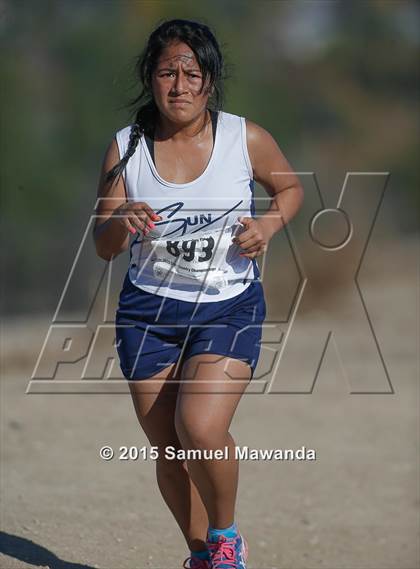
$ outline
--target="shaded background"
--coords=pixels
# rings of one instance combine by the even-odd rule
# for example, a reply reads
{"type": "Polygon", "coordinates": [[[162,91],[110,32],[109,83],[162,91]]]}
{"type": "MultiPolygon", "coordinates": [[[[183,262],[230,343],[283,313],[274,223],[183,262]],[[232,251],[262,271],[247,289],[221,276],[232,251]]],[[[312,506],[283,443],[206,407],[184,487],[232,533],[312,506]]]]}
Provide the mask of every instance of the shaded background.
{"type": "MultiPolygon", "coordinates": [[[[93,208],[100,167],[104,152],[115,131],[132,122],[126,110],[121,108],[138,90],[132,71],[135,56],[159,19],[172,17],[203,18],[215,31],[230,65],[231,79],[226,82],[226,111],[248,117],[270,131],[297,172],[315,172],[326,198],[336,200],[347,171],[388,171],[391,177],[382,215],[387,217],[386,235],[404,237],[416,230],[415,195],[419,185],[418,150],[419,119],[417,99],[419,90],[418,55],[419,6],[413,2],[267,2],[215,2],[199,4],[192,2],[45,2],[37,2],[36,10],[30,2],[2,2],[2,130],[3,232],[12,245],[3,249],[7,303],[3,306],[7,314],[49,312],[56,308],[58,291],[63,287],[93,208]]],[[[79,282],[73,305],[84,293],[85,282],[79,282]]],[[[85,258],[87,274],[93,259],[85,258]]]]}
{"type": "MultiPolygon", "coordinates": [[[[162,18],[197,18],[212,26],[230,69],[224,110],[249,118],[269,130],[296,171],[314,173],[327,206],[335,206],[347,172],[386,172],[391,173],[365,258],[363,289],[396,394],[355,400],[337,379],[337,368],[326,363],[317,381],[323,385],[312,397],[264,397],[253,395],[243,400],[234,421],[238,443],[264,447],[308,445],[324,451],[317,465],[244,464],[239,519],[250,535],[252,568],[373,568],[412,569],[418,565],[418,495],[416,453],[418,449],[417,274],[419,159],[419,4],[414,2],[243,2],[98,1],[0,2],[2,47],[1,140],[3,311],[2,344],[3,374],[4,476],[3,539],[4,568],[43,566],[68,569],[79,567],[177,567],[184,546],[172,519],[153,488],[153,465],[106,465],[97,458],[97,448],[113,438],[116,446],[142,441],[127,397],[24,396],[25,389],[91,216],[103,154],[115,132],[132,121],[124,105],[139,91],[133,75],[134,61],[150,32],[162,18]],[[150,554],[150,550],[166,551],[163,564],[150,554]],[[112,493],[118,491],[121,508],[116,508],[112,493]],[[135,509],[133,492],[143,505],[135,509]]],[[[288,239],[282,234],[272,244],[265,288],[271,318],[287,320],[289,294],[297,279],[288,239]]],[[[63,319],[72,321],[87,315],[87,300],[94,296],[106,263],[96,257],[90,235],[67,295],[63,319]]],[[[314,300],[336,297],[343,284],[314,265],[314,300]]],[[[305,208],[312,208],[317,196],[312,176],[301,175],[307,199],[292,227],[297,242],[307,230],[305,208]]],[[[305,332],[316,337],[315,305],[304,310],[305,332]]],[[[371,198],[371,185],[366,183],[366,204],[359,189],[356,207],[362,216],[371,198]]],[[[356,345],[354,355],[368,375],[371,370],[356,345]]],[[[345,253],[335,267],[338,278],[348,258],[345,253]]],[[[122,255],[118,261],[121,279],[129,258],[122,255]]],[[[257,197],[266,195],[257,187],[257,197]]]]}

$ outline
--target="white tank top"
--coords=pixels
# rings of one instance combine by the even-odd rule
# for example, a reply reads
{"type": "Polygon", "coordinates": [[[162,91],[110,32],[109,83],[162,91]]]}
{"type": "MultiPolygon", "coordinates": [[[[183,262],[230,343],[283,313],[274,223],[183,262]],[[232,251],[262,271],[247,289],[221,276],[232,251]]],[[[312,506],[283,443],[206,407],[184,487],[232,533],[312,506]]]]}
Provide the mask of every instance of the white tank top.
{"type": "MultiPolygon", "coordinates": [[[[260,274],[256,261],[238,255],[243,251],[232,242],[232,237],[242,231],[244,227],[237,221],[240,216],[252,217],[255,213],[253,172],[247,148],[245,118],[219,110],[214,146],[209,162],[201,175],[191,182],[180,184],[165,181],[158,173],[149,151],[144,135],[141,136],[135,152],[128,162],[123,174],[128,201],[145,201],[163,220],[154,222],[156,227],[145,236],[139,232],[130,245],[129,278],[134,285],[143,290],[158,295],[191,302],[213,302],[231,298],[241,293],[255,280],[259,280],[260,274]]],[[[124,157],[129,141],[131,125],[117,131],[116,136],[120,157],[124,157]]]]}

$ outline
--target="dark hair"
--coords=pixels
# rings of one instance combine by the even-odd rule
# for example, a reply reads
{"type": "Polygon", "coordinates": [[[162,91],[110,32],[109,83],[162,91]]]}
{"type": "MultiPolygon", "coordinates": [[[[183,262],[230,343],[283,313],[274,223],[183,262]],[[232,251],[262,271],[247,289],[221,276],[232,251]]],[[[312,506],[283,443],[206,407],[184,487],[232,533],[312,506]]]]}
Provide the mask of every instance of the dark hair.
{"type": "Polygon", "coordinates": [[[222,55],[217,41],[213,33],[207,25],[195,21],[180,19],[171,19],[163,22],[152,32],[142,53],[137,57],[135,65],[135,72],[143,87],[139,95],[133,100],[128,103],[127,107],[135,107],[132,113],[134,120],[131,129],[127,151],[121,160],[107,173],[106,181],[112,181],[116,176],[120,177],[129,159],[135,152],[140,136],[144,133],[152,137],[158,112],[152,93],[152,75],[163,49],[174,41],[183,42],[191,48],[195,55],[202,74],[202,90],[208,79],[208,86],[210,90],[209,105],[213,110],[221,110],[224,96],[223,87],[223,79],[225,79],[225,67],[222,55]]]}

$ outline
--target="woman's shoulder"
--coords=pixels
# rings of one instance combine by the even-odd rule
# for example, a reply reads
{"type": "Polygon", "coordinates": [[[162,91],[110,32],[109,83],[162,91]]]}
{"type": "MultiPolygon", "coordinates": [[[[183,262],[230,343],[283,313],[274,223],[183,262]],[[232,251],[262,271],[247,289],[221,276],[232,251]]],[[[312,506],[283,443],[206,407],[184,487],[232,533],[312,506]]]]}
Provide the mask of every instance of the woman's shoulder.
{"type": "Polygon", "coordinates": [[[119,158],[122,159],[126,152],[128,147],[130,130],[131,130],[131,125],[126,126],[115,131],[109,146],[109,150],[114,153],[115,145],[117,150],[118,150],[119,158]]]}
{"type": "Polygon", "coordinates": [[[247,144],[253,147],[258,147],[263,148],[267,146],[271,146],[275,141],[274,137],[272,135],[268,130],[257,123],[245,117],[246,131],[247,144]]]}
{"type": "Polygon", "coordinates": [[[116,131],[114,137],[117,143],[120,153],[120,155],[124,155],[129,145],[130,139],[130,135],[132,130],[133,124],[130,124],[116,131]]]}
{"type": "Polygon", "coordinates": [[[255,174],[256,166],[266,161],[268,157],[277,157],[281,156],[281,152],[277,142],[273,135],[265,128],[259,124],[245,117],[246,131],[246,139],[247,147],[251,163],[255,174]]]}
{"type": "Polygon", "coordinates": [[[130,135],[131,129],[133,125],[131,124],[121,128],[115,132],[115,137],[117,137],[121,139],[121,140],[128,139],[130,135]]]}
{"type": "Polygon", "coordinates": [[[223,120],[229,123],[236,123],[243,120],[246,126],[247,134],[247,138],[258,141],[262,138],[272,135],[264,128],[255,122],[245,116],[232,113],[224,111],[221,111],[222,117],[223,120]]]}

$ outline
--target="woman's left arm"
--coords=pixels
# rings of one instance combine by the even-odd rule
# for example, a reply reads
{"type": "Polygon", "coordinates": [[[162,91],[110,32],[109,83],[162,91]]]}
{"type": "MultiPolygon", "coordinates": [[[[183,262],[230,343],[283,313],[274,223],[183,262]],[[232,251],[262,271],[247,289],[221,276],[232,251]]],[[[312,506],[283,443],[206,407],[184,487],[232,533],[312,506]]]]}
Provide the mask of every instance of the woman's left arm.
{"type": "Polygon", "coordinates": [[[273,235],[284,227],[295,215],[302,205],[304,192],[301,183],[274,139],[269,132],[252,121],[246,120],[247,142],[248,152],[253,170],[253,176],[255,181],[261,184],[272,199],[269,209],[259,218],[242,217],[238,218],[245,226],[245,230],[233,240],[243,249],[241,255],[251,259],[258,256],[266,251],[269,242],[273,235]]]}

